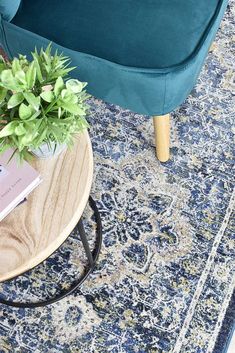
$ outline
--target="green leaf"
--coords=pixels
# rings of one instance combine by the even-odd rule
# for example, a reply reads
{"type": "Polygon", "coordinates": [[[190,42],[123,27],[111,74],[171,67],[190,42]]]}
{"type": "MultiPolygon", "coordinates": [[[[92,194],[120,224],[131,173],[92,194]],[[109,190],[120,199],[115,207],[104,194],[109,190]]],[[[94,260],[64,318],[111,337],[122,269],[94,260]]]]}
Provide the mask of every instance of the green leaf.
{"type": "Polygon", "coordinates": [[[26,85],[27,81],[26,83],[26,76],[24,71],[22,70],[20,70],[15,73],[15,77],[18,81],[20,83],[24,85],[26,85]]]}
{"type": "Polygon", "coordinates": [[[58,107],[58,118],[60,119],[62,115],[62,111],[61,107],[58,107]]]}
{"type": "Polygon", "coordinates": [[[2,87],[0,87],[0,102],[1,104],[4,100],[7,94],[7,89],[6,89],[2,87]]]}
{"type": "Polygon", "coordinates": [[[30,118],[25,121],[28,122],[35,120],[41,113],[41,111],[39,110],[35,112],[30,118]]]}
{"type": "Polygon", "coordinates": [[[38,55],[35,51],[34,53],[32,53],[34,60],[34,65],[36,69],[36,76],[40,83],[44,82],[43,81],[43,78],[39,62],[38,55]]]}
{"type": "MultiPolygon", "coordinates": [[[[51,54],[51,52],[52,42],[50,42],[47,47],[45,51],[45,52],[49,57],[51,54]]],[[[57,53],[54,54],[57,55],[57,53]]]]}
{"type": "Polygon", "coordinates": [[[43,58],[44,56],[45,61],[49,68],[50,66],[51,68],[51,59],[50,52],[45,52],[47,51],[43,52],[42,51],[43,58]]]}
{"type": "Polygon", "coordinates": [[[54,137],[56,141],[60,143],[62,139],[63,134],[62,133],[61,129],[55,126],[51,126],[50,131],[50,132],[54,137]]]}
{"type": "Polygon", "coordinates": [[[65,103],[76,104],[78,102],[78,98],[76,94],[74,94],[71,90],[67,89],[63,89],[61,92],[61,98],[60,100],[65,103]]]}
{"type": "Polygon", "coordinates": [[[46,137],[48,132],[48,128],[46,127],[45,127],[40,135],[37,136],[34,142],[35,144],[35,146],[37,146],[41,145],[46,137]]]}
{"type": "Polygon", "coordinates": [[[17,94],[13,94],[9,100],[7,106],[8,109],[11,109],[15,107],[21,103],[24,99],[24,97],[22,93],[15,93],[17,94]]]}
{"type": "Polygon", "coordinates": [[[21,70],[21,65],[20,67],[19,59],[15,58],[14,58],[12,62],[12,72],[14,75],[17,71],[21,70]]]}
{"type": "Polygon", "coordinates": [[[24,126],[21,122],[15,129],[15,134],[18,136],[24,135],[27,131],[26,130],[24,127],[24,126]]]}
{"type": "Polygon", "coordinates": [[[0,62],[0,72],[1,72],[6,69],[6,64],[4,62],[0,62]]]}
{"type": "Polygon", "coordinates": [[[76,115],[81,115],[81,116],[85,115],[84,109],[83,111],[78,105],[74,104],[66,103],[64,102],[60,104],[62,108],[63,108],[69,112],[76,115]]]}
{"type": "Polygon", "coordinates": [[[82,90],[87,84],[88,83],[80,82],[79,80],[75,79],[71,79],[67,81],[66,84],[67,89],[71,90],[74,93],[80,93],[82,90]]]}
{"type": "Polygon", "coordinates": [[[0,131],[0,138],[1,138],[12,135],[13,134],[14,134],[15,129],[18,124],[18,122],[14,121],[13,121],[9,123],[0,131]]]}
{"type": "Polygon", "coordinates": [[[64,87],[64,82],[61,76],[57,78],[54,88],[54,92],[56,96],[58,96],[64,87]]]}
{"type": "Polygon", "coordinates": [[[4,153],[5,151],[11,147],[10,144],[4,143],[3,142],[0,146],[0,153],[4,153]]]}
{"type": "Polygon", "coordinates": [[[43,66],[45,70],[47,73],[48,75],[51,71],[51,66],[48,65],[44,63],[43,66]]]}
{"type": "Polygon", "coordinates": [[[13,79],[12,71],[9,69],[5,69],[7,70],[3,70],[1,73],[1,81],[3,82],[8,81],[13,79]]]}
{"type": "Polygon", "coordinates": [[[13,76],[12,73],[12,71],[8,69],[9,70],[3,70],[1,74],[1,82],[3,87],[14,90],[15,89],[17,85],[16,81],[13,76]]]}
{"type": "Polygon", "coordinates": [[[40,94],[40,95],[42,99],[49,103],[51,103],[53,101],[54,97],[54,93],[51,91],[45,91],[40,94]]]}
{"type": "Polygon", "coordinates": [[[34,62],[32,62],[29,67],[27,72],[26,73],[26,79],[28,87],[28,89],[32,89],[35,83],[36,77],[36,69],[34,65],[34,62]]]}
{"type": "Polygon", "coordinates": [[[57,118],[49,115],[48,120],[49,122],[54,124],[55,123],[57,125],[66,125],[68,123],[72,122],[74,118],[72,117],[74,116],[67,117],[69,118],[61,119],[57,118]]]}
{"type": "Polygon", "coordinates": [[[40,97],[38,96],[37,98],[33,93],[25,92],[23,94],[28,103],[37,111],[39,110],[40,102],[40,97]]]}
{"type": "Polygon", "coordinates": [[[77,67],[70,67],[68,68],[64,68],[56,71],[56,73],[52,74],[51,77],[52,78],[54,79],[58,77],[59,76],[63,77],[67,75],[70,71],[74,70],[77,67]]]}
{"type": "Polygon", "coordinates": [[[20,119],[24,120],[30,118],[32,115],[32,109],[31,107],[26,105],[23,103],[22,102],[19,108],[19,115],[20,119]]]}
{"type": "Polygon", "coordinates": [[[26,146],[30,144],[33,141],[34,135],[33,133],[27,133],[27,134],[21,137],[20,135],[19,137],[20,149],[21,149],[26,146]]]}

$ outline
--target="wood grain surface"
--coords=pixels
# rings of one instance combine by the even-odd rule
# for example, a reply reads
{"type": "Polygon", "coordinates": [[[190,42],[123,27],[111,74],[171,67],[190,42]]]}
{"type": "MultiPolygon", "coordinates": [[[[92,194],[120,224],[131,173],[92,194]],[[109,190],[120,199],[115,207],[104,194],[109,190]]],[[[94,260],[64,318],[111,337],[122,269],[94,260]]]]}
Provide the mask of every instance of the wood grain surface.
{"type": "Polygon", "coordinates": [[[88,133],[84,132],[76,138],[75,144],[72,148],[65,151],[58,157],[53,157],[47,160],[34,160],[32,164],[41,174],[43,181],[28,197],[28,201],[20,205],[8,215],[5,219],[0,222],[0,282],[16,276],[32,268],[50,256],[65,240],[69,235],[79,220],[87,203],[92,182],[93,172],[93,162],[92,149],[88,133]]]}

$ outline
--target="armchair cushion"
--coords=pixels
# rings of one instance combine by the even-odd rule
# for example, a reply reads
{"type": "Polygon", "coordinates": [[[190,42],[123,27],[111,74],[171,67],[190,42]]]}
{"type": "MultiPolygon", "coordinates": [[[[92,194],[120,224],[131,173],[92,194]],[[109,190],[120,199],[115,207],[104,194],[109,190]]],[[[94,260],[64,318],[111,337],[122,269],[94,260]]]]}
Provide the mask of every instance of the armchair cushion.
{"type": "Polygon", "coordinates": [[[0,24],[0,42],[10,57],[15,56],[19,53],[30,56],[35,47],[47,46],[51,40],[54,48],[71,57],[72,65],[78,67],[73,73],[74,77],[88,82],[88,91],[96,97],[139,113],[149,115],[162,115],[170,112],[183,102],[193,87],[224,13],[228,0],[149,0],[142,1],[132,0],[69,0],[23,0],[16,15],[11,22],[1,19],[0,24]]]}
{"type": "Polygon", "coordinates": [[[162,68],[174,66],[186,60],[194,51],[200,43],[221,1],[217,0],[165,0],[146,0],[142,1],[130,0],[60,0],[58,6],[58,0],[22,0],[22,4],[12,23],[18,26],[40,35],[62,46],[72,50],[89,54],[126,66],[149,68],[162,68]]]}

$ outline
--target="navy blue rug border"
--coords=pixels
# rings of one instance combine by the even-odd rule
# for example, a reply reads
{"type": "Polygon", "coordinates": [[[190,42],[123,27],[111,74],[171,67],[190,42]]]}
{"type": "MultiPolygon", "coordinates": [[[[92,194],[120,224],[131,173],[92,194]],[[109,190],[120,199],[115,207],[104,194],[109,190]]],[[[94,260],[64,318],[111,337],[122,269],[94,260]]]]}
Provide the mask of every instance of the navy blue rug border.
{"type": "Polygon", "coordinates": [[[220,332],[217,338],[213,352],[214,353],[227,353],[230,344],[235,328],[235,289],[232,296],[228,307],[224,318],[220,332]]]}

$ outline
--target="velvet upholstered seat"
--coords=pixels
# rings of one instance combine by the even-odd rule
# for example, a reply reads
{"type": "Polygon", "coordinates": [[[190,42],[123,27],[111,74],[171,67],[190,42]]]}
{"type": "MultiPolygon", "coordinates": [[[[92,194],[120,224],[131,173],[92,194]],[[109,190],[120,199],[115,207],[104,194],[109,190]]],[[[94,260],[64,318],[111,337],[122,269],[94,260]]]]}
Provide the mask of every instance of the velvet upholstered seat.
{"type": "MultiPolygon", "coordinates": [[[[88,82],[88,91],[95,96],[142,114],[162,116],[170,112],[183,102],[194,85],[226,7],[227,0],[86,0],[0,0],[1,25],[0,42],[10,57],[14,56],[20,53],[29,55],[35,46],[39,47],[47,45],[51,40],[54,47],[59,49],[71,57],[73,65],[79,66],[74,75],[80,79],[88,82]]],[[[161,118],[156,118],[158,123],[161,118]]],[[[161,139],[161,134],[157,137],[161,139]]]]}

